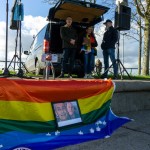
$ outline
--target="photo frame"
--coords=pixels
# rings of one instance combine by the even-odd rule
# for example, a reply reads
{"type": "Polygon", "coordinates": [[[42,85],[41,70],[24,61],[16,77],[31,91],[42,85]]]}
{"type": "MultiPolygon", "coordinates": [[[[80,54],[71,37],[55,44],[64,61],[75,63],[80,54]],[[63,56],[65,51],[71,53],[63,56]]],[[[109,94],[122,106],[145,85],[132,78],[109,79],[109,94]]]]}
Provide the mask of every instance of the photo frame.
{"type": "Polygon", "coordinates": [[[52,106],[55,118],[58,128],[59,128],[72,125],[82,123],[82,122],[79,106],[77,100],[72,100],[74,101],[66,101],[62,102],[52,103],[52,106]]]}

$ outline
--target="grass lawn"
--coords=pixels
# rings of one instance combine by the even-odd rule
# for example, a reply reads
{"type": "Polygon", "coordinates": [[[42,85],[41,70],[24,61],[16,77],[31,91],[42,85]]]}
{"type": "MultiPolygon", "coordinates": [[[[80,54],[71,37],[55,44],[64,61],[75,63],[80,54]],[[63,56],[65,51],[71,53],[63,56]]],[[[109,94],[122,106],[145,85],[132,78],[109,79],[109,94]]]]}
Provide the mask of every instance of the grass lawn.
{"type": "MultiPolygon", "coordinates": [[[[130,75],[131,79],[134,80],[150,80],[150,75],[148,76],[136,75],[132,76],[134,75],[130,75]]],[[[37,77],[41,78],[44,76],[40,75],[36,76],[36,75],[32,73],[27,73],[29,74],[25,74],[25,76],[32,77],[37,77]]],[[[126,75],[124,75],[123,78],[125,80],[130,80],[130,78],[126,75]]],[[[13,75],[16,73],[14,71],[10,71],[10,74],[13,75]]],[[[101,78],[97,76],[93,76],[96,78],[94,79],[99,79],[101,78]]],[[[73,78],[77,78],[77,75],[73,75],[73,78]]],[[[111,75],[107,78],[113,78],[113,76],[111,75]]],[[[2,70],[0,70],[0,74],[2,74],[2,70]]],[[[65,74],[65,78],[67,78],[67,74],[65,74]]],[[[120,79],[121,79],[120,75],[119,78],[120,79]]]]}

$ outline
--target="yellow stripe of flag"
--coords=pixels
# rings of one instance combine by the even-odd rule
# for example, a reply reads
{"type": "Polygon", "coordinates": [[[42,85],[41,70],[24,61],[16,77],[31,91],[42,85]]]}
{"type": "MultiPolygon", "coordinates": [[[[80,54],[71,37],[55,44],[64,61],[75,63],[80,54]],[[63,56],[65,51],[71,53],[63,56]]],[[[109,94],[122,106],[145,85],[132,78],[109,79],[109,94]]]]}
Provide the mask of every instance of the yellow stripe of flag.
{"type": "MultiPolygon", "coordinates": [[[[0,118],[3,119],[21,121],[36,121],[45,122],[54,120],[54,117],[52,108],[51,103],[37,103],[18,101],[2,101],[1,99],[0,103],[1,107],[0,112],[0,118]]],[[[105,103],[112,98],[113,88],[110,89],[110,90],[101,94],[87,98],[83,99],[79,99],[78,101],[81,113],[81,114],[85,114],[97,109],[98,109],[105,103]]]]}
{"type": "Polygon", "coordinates": [[[101,106],[109,100],[111,100],[114,89],[113,86],[110,90],[99,95],[97,95],[84,99],[79,99],[78,101],[81,113],[81,114],[85,114],[100,108],[101,106]]]}
{"type": "Polygon", "coordinates": [[[22,121],[42,121],[42,122],[54,120],[54,115],[53,115],[51,103],[34,103],[30,102],[16,101],[0,101],[1,108],[0,111],[0,118],[3,119],[15,120],[22,121]]]}

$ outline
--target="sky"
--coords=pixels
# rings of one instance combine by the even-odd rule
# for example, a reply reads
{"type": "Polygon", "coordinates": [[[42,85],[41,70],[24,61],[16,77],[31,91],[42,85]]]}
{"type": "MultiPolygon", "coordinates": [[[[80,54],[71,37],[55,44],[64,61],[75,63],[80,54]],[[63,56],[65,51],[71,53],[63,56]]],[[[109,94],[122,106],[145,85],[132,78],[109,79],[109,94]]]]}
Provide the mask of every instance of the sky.
{"type": "MultiPolygon", "coordinates": [[[[21,0],[24,5],[24,21],[22,21],[22,49],[25,50],[29,50],[33,37],[33,35],[36,35],[41,28],[47,23],[46,18],[48,14],[49,8],[51,7],[48,3],[44,3],[43,0],[21,0]]],[[[127,68],[131,68],[131,67],[135,68],[139,66],[137,62],[138,58],[138,43],[134,40],[128,39],[128,37],[124,36],[124,38],[121,34],[120,39],[120,48],[119,46],[120,54],[120,59],[123,63],[123,59],[124,61],[124,66],[127,68]],[[123,50],[124,51],[124,60],[123,58],[123,50]],[[123,42],[124,40],[124,44],[123,46],[123,42]]],[[[1,0],[0,3],[0,60],[5,60],[5,48],[6,28],[6,0],[1,0]]],[[[8,35],[8,60],[11,60],[14,54],[15,48],[15,44],[16,30],[10,30],[9,28],[8,35]]],[[[97,49],[98,49],[98,57],[103,62],[102,50],[101,50],[100,46],[102,39],[103,34],[104,32],[104,28],[103,23],[100,23],[96,32],[98,32],[99,36],[96,36],[99,45],[97,49]]],[[[10,20],[11,10],[13,2],[13,0],[8,0],[9,4],[9,9],[8,16],[10,22],[10,20]]],[[[109,15],[107,14],[105,15],[104,16],[104,20],[109,19],[109,15]]],[[[4,67],[4,63],[0,63],[0,68],[4,67]]],[[[22,58],[24,59],[27,57],[24,55],[22,55],[22,58]]],[[[100,4],[100,0],[98,0],[97,3],[100,4]]]]}

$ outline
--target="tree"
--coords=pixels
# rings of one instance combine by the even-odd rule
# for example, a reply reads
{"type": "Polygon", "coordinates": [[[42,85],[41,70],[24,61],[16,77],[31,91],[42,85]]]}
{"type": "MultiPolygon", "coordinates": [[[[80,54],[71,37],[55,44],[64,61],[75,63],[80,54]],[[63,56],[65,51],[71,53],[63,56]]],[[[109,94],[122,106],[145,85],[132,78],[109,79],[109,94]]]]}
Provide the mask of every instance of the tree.
{"type": "Polygon", "coordinates": [[[138,54],[139,52],[138,65],[138,74],[141,75],[141,64],[142,50],[142,30],[141,26],[142,22],[141,23],[141,18],[140,16],[138,21],[139,31],[139,40],[140,38],[139,43],[139,50],[138,54]]]}
{"type": "Polygon", "coordinates": [[[132,9],[131,18],[131,25],[130,36],[137,41],[139,45],[138,52],[138,74],[141,75],[141,69],[142,51],[143,47],[142,49],[143,39],[143,34],[144,26],[143,22],[144,22],[140,15],[137,12],[137,10],[134,2],[132,1],[130,1],[129,4],[132,9]]]}
{"type": "Polygon", "coordinates": [[[142,73],[144,75],[149,75],[149,56],[150,52],[149,54],[150,48],[150,1],[148,0],[134,0],[138,14],[144,19],[145,26],[144,27],[144,47],[143,58],[142,73]]]}

